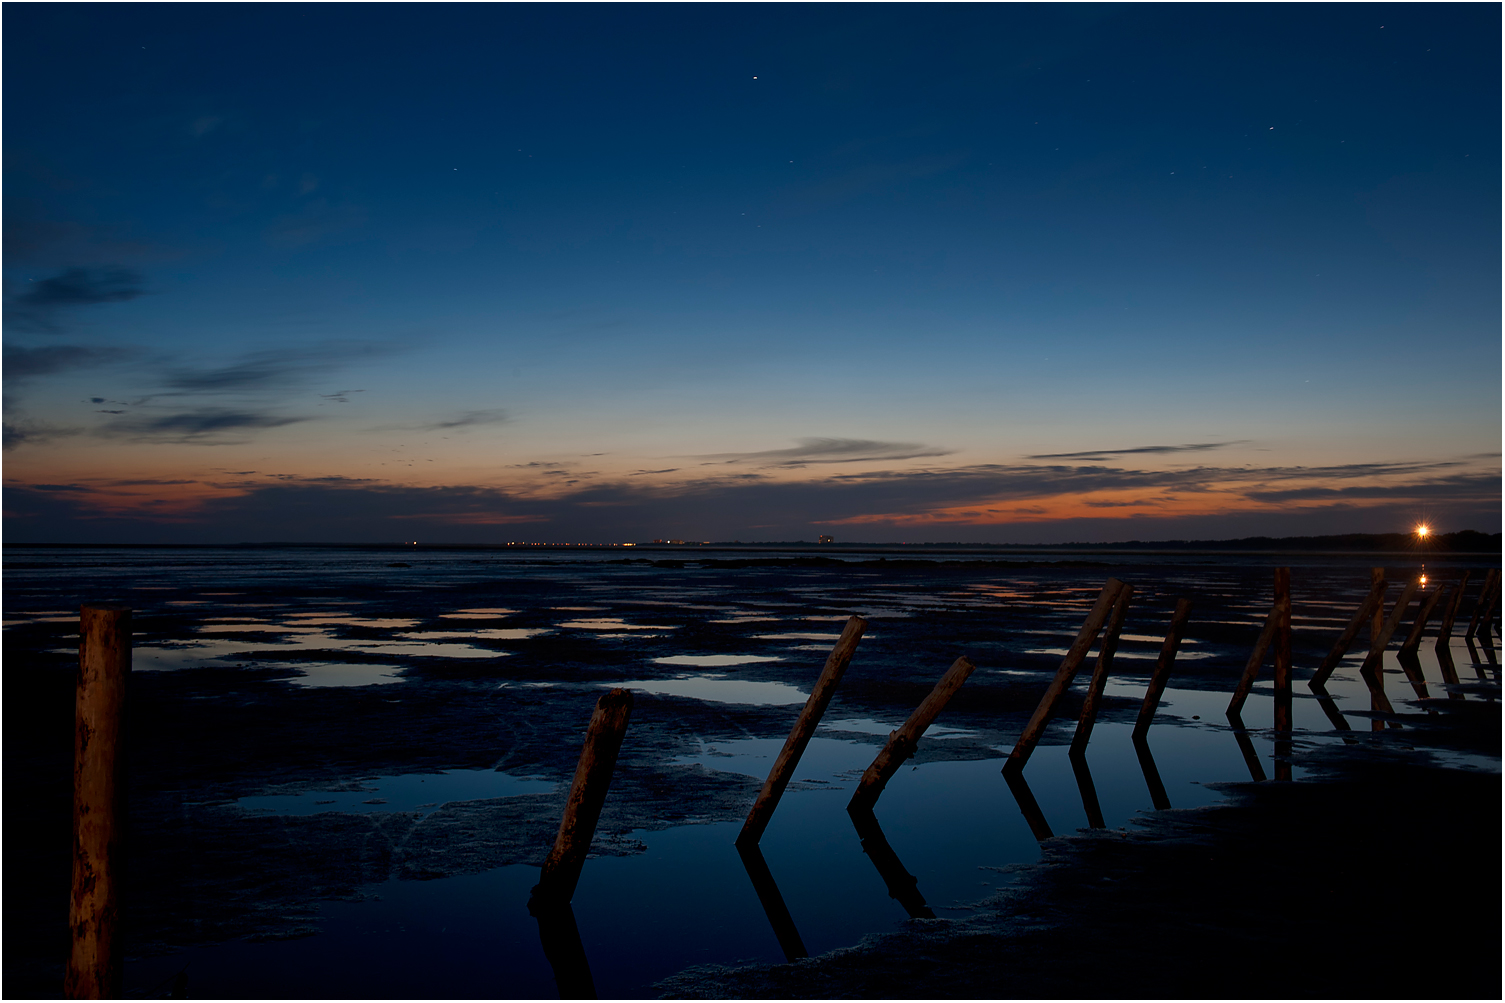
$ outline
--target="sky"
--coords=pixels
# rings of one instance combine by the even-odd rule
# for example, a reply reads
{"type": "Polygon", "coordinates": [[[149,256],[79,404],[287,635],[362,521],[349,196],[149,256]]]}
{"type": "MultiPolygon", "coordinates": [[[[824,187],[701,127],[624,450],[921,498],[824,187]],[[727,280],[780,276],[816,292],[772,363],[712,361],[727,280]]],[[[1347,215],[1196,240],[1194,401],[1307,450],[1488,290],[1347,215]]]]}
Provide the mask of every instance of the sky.
{"type": "Polygon", "coordinates": [[[1078,5],[738,4],[8,4],[4,5],[4,538],[12,543],[791,541],[1047,543],[1406,531],[1423,519],[1439,530],[1501,530],[1501,7],[1493,4],[1078,5]]]}

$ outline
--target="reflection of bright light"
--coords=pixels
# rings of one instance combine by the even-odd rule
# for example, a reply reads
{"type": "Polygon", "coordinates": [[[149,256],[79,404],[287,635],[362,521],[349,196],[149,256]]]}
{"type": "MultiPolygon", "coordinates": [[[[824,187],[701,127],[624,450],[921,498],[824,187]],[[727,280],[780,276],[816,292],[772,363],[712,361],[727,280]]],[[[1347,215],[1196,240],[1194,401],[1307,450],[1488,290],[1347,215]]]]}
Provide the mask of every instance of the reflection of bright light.
{"type": "Polygon", "coordinates": [[[1430,532],[1430,528],[1425,524],[1419,524],[1416,529],[1417,536],[1424,538],[1428,536],[1430,532]]]}
{"type": "Polygon", "coordinates": [[[1420,578],[1421,585],[1425,586],[1427,582],[1427,578],[1424,574],[1420,578]]]}

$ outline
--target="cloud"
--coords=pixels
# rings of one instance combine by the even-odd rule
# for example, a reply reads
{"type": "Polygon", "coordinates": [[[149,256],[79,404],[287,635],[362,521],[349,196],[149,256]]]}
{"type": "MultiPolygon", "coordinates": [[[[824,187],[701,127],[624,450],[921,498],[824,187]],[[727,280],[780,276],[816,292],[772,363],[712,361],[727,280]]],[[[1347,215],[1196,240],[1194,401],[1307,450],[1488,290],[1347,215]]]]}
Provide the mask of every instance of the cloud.
{"type": "Polygon", "coordinates": [[[108,364],[126,359],[137,353],[132,349],[75,345],[56,345],[40,347],[8,346],[4,348],[4,377],[7,382],[15,383],[47,374],[108,364]]]}
{"type": "Polygon", "coordinates": [[[733,464],[796,467],[814,463],[844,463],[870,461],[888,461],[949,455],[953,450],[919,444],[856,439],[812,437],[799,439],[800,446],[786,449],[739,453],[704,454],[697,459],[733,464]]]}
{"type": "Polygon", "coordinates": [[[54,333],[62,329],[56,318],[57,311],[70,308],[128,301],[145,294],[141,276],[127,269],[70,267],[50,277],[28,283],[24,290],[12,298],[9,320],[16,329],[54,333]]]}
{"type": "Polygon", "coordinates": [[[56,439],[80,434],[82,429],[39,422],[19,417],[4,420],[0,433],[0,440],[5,451],[10,451],[24,444],[38,444],[56,439]]]}
{"type": "Polygon", "coordinates": [[[188,444],[219,445],[243,441],[245,432],[280,427],[309,420],[305,417],[285,416],[251,411],[219,408],[200,408],[159,415],[138,414],[111,422],[101,429],[102,435],[128,438],[139,441],[155,441],[188,444]]]}
{"type": "Polygon", "coordinates": [[[1251,440],[1233,440],[1222,442],[1147,446],[1130,448],[1050,454],[1034,454],[1024,458],[1034,460],[1057,459],[1090,459],[1116,455],[1143,454],[1163,454],[1212,450],[1246,443],[1251,440]]]}
{"type": "Polygon", "coordinates": [[[504,423],[510,420],[507,412],[502,409],[469,410],[456,417],[419,426],[424,429],[441,430],[463,428],[479,425],[496,424],[504,423]]]}
{"type": "MultiPolygon", "coordinates": [[[[152,396],[211,395],[288,392],[301,388],[313,379],[352,361],[384,355],[391,351],[390,346],[378,343],[355,341],[333,341],[307,348],[266,350],[247,354],[225,365],[193,368],[184,366],[168,368],[160,382],[169,392],[152,396]]],[[[322,397],[338,400],[347,394],[365,392],[360,390],[346,390],[322,397]]]]}

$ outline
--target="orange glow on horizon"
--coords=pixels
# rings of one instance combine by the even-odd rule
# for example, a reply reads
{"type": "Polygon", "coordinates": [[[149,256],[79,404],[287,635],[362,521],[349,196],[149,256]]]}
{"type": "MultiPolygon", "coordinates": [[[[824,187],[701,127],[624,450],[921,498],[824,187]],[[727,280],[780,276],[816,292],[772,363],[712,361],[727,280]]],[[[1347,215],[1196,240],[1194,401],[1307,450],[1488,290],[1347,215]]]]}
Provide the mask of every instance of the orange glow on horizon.
{"type": "Polygon", "coordinates": [[[1416,528],[1416,534],[1422,538],[1426,538],[1430,533],[1430,527],[1425,524],[1419,524],[1416,528]]]}

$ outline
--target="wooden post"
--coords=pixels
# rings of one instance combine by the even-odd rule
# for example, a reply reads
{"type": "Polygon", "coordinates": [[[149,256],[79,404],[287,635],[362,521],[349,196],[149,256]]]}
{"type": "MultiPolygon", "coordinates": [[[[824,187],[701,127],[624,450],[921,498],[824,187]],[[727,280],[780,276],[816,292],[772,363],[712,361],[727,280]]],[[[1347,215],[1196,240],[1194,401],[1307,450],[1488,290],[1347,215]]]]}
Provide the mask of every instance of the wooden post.
{"type": "Polygon", "coordinates": [[[1444,646],[1437,648],[1436,653],[1440,671],[1445,684],[1451,684],[1446,687],[1449,699],[1454,700],[1465,700],[1463,693],[1454,688],[1460,685],[1460,680],[1456,670],[1456,666],[1449,647],[1444,646]]]}
{"type": "Polygon", "coordinates": [[[1279,626],[1279,612],[1277,608],[1272,607],[1237,686],[1226,713],[1230,715],[1240,715],[1241,711],[1279,626]]]}
{"type": "Polygon", "coordinates": [[[1100,804],[1084,753],[1074,748],[1068,754],[1078,785],[1089,827],[1094,828],[1107,828],[1101,809],[1100,804]]]}
{"type": "Polygon", "coordinates": [[[1435,648],[1439,655],[1449,647],[1457,614],[1460,608],[1464,591],[1471,575],[1470,571],[1465,570],[1460,580],[1453,586],[1440,626],[1435,648]]]}
{"type": "Polygon", "coordinates": [[[1485,608],[1498,574],[1497,569],[1488,569],[1471,619],[1464,637],[1475,637],[1485,608]]]}
{"type": "Polygon", "coordinates": [[[72,886],[69,913],[71,951],[64,981],[64,997],[74,999],[120,998],[122,954],[117,932],[120,904],[125,785],[123,727],[127,681],[131,665],[131,611],[128,606],[113,604],[86,604],[81,607],[79,638],[80,665],[76,686],[72,886]]]}
{"type": "Polygon", "coordinates": [[[1292,729],[1292,698],[1291,685],[1292,663],[1291,635],[1292,615],[1290,587],[1290,568],[1275,568],[1274,577],[1275,609],[1277,616],[1277,627],[1274,642],[1274,727],[1278,738],[1282,735],[1289,736],[1292,729]]]}
{"type": "Polygon", "coordinates": [[[737,850],[787,960],[792,961],[801,958],[808,957],[808,953],[763,855],[755,842],[737,842],[737,850]]]}
{"type": "Polygon", "coordinates": [[[1373,674],[1378,683],[1378,688],[1383,692],[1383,655],[1406,609],[1419,586],[1419,579],[1412,579],[1406,586],[1371,646],[1371,650],[1361,668],[1361,674],[1373,674]]]}
{"type": "MultiPolygon", "coordinates": [[[[1383,606],[1378,606],[1371,615],[1370,628],[1370,635],[1371,647],[1383,628],[1384,613],[1383,606]]],[[[1375,585],[1385,580],[1385,569],[1381,567],[1371,568],[1371,585],[1375,585]]]]}
{"type": "Polygon", "coordinates": [[[1171,808],[1171,804],[1146,739],[1140,735],[1135,735],[1132,740],[1151,798],[1153,807],[1157,810],[1167,810],[1171,808]]]}
{"type": "Polygon", "coordinates": [[[1169,630],[1152,674],[1133,732],[1134,737],[1143,738],[1151,724],[1185,631],[1191,608],[1190,599],[1180,598],[1176,604],[1169,630]]]}
{"type": "Polygon", "coordinates": [[[1081,755],[1089,741],[1104,690],[1107,676],[1110,671],[1134,587],[1125,584],[1120,590],[1105,632],[1071,746],[1071,750],[1081,755]]]}
{"type": "MultiPolygon", "coordinates": [[[[1424,700],[1429,698],[1423,673],[1418,656],[1414,652],[1402,648],[1397,654],[1397,659],[1418,697],[1424,700]]],[[[1428,713],[1436,714],[1435,708],[1428,713]]]]}
{"type": "MultiPolygon", "coordinates": [[[[1489,643],[1494,615],[1494,611],[1500,595],[1500,574],[1496,571],[1493,586],[1487,590],[1487,600],[1482,618],[1480,620],[1477,636],[1489,643]]],[[[1485,597],[1481,597],[1481,601],[1485,601],[1485,597]]]]}
{"type": "Polygon", "coordinates": [[[1053,837],[1053,833],[1021,770],[1012,770],[1004,769],[1004,777],[1034,837],[1040,842],[1053,837]]]}
{"type": "Polygon", "coordinates": [[[898,900],[912,918],[936,918],[917,886],[917,879],[905,869],[900,859],[887,841],[875,816],[869,808],[849,805],[848,812],[858,833],[862,848],[883,878],[891,897],[898,900]]]}
{"type": "MultiPolygon", "coordinates": [[[[1322,687],[1345,655],[1360,630],[1378,609],[1382,609],[1384,595],[1389,584],[1381,577],[1379,581],[1373,583],[1370,591],[1337,641],[1309,682],[1309,687],[1316,689],[1322,687]]],[[[1383,576],[1383,569],[1373,569],[1380,572],[1383,576]]]]}
{"type": "Polygon", "coordinates": [[[1443,590],[1439,584],[1432,593],[1421,605],[1415,620],[1405,641],[1402,645],[1400,651],[1404,653],[1414,653],[1419,646],[1424,632],[1425,626],[1443,594],[1443,590]]]}
{"type": "Polygon", "coordinates": [[[1114,578],[1109,578],[1052,681],[1017,742],[1003,768],[1004,772],[1022,770],[1043,735],[1055,705],[1073,680],[1081,664],[1113,606],[1124,583],[1114,578]]]}
{"type": "Polygon", "coordinates": [[[757,844],[769,823],[783,793],[797,768],[800,759],[830,702],[867,625],[864,619],[853,615],[848,621],[806,703],[777,758],[736,840],[737,845],[757,844]]]}
{"type": "Polygon", "coordinates": [[[631,692],[615,687],[599,699],[590,723],[555,843],[543,866],[539,883],[534,887],[530,907],[538,915],[537,909],[569,902],[575,889],[601,813],[630,717],[633,701],[631,692]]]}
{"type": "Polygon", "coordinates": [[[974,670],[976,665],[964,656],[957,659],[901,728],[891,734],[888,741],[862,777],[848,807],[849,811],[861,809],[871,810],[890,778],[914,752],[920,737],[974,670]]]}

